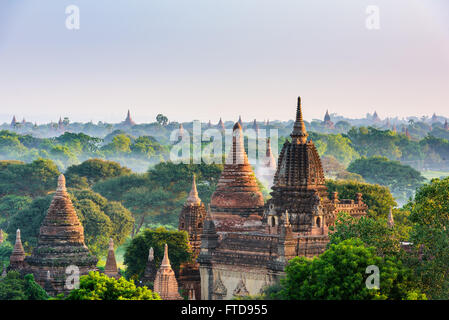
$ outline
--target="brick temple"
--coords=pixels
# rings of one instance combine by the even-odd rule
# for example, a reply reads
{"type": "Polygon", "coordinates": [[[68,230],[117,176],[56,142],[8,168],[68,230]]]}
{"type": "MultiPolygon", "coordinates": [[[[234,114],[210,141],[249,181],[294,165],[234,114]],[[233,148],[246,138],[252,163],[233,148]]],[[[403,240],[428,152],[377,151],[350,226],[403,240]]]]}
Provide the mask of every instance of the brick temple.
{"type": "Polygon", "coordinates": [[[77,266],[80,276],[86,274],[90,271],[96,271],[97,258],[90,253],[84,242],[84,229],[78,218],[66,189],[65,182],[65,177],[61,174],[58,179],[58,186],[46,216],[41,225],[37,245],[34,249],[31,256],[25,258],[26,269],[27,273],[32,273],[39,284],[43,287],[48,288],[49,294],[53,295],[61,293],[66,293],[70,291],[66,285],[67,276],[71,273],[69,266],[77,266]]]}
{"type": "Polygon", "coordinates": [[[301,101],[298,96],[296,117],[290,141],[286,141],[279,156],[271,193],[271,199],[265,204],[245,152],[241,123],[234,124],[232,145],[215,191],[211,199],[210,209],[204,218],[200,253],[197,260],[201,279],[201,299],[231,299],[236,296],[252,295],[261,293],[265,287],[278,283],[284,275],[284,269],[288,261],[296,256],[313,257],[323,252],[329,240],[328,232],[338,212],[344,211],[356,217],[365,215],[367,208],[362,199],[362,195],[358,194],[356,200],[339,199],[336,192],[329,198],[325,182],[321,161],[314,143],[309,139],[302,116],[301,101]]]}

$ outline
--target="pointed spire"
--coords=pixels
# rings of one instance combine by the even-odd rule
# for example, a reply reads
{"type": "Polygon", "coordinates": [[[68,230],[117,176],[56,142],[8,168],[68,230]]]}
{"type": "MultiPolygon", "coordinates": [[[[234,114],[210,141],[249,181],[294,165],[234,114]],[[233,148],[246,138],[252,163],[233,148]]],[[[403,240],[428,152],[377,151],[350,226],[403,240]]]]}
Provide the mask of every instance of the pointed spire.
{"type": "Polygon", "coordinates": [[[169,245],[165,244],[164,249],[164,256],[161,264],[161,268],[162,266],[167,267],[171,267],[170,261],[168,255],[168,246],[169,245]]]}
{"type": "Polygon", "coordinates": [[[394,219],[392,209],[392,208],[391,206],[389,212],[388,216],[387,223],[389,227],[393,227],[394,225],[394,219]]]}
{"type": "Polygon", "coordinates": [[[21,239],[21,234],[20,229],[17,229],[16,235],[16,239],[14,247],[12,253],[10,257],[10,268],[15,269],[20,269],[24,267],[24,264],[25,254],[21,239]]]}
{"type": "Polygon", "coordinates": [[[118,272],[116,260],[114,250],[114,243],[112,238],[110,238],[109,243],[109,247],[108,254],[105,267],[104,272],[107,276],[115,278],[119,278],[119,274],[118,272]]]}
{"type": "Polygon", "coordinates": [[[17,123],[16,116],[14,115],[11,122],[11,126],[15,126],[17,123]]]}
{"type": "Polygon", "coordinates": [[[327,122],[331,120],[330,117],[329,112],[328,114],[328,110],[327,109],[324,117],[324,122],[327,122]]]}
{"type": "Polygon", "coordinates": [[[447,131],[449,131],[449,125],[447,120],[446,118],[444,125],[444,129],[447,131]]]}
{"type": "Polygon", "coordinates": [[[193,174],[192,183],[192,187],[188,197],[186,201],[186,204],[195,205],[199,205],[201,204],[201,200],[198,196],[198,195],[195,178],[195,174],[193,174]]]}
{"type": "Polygon", "coordinates": [[[183,298],[179,295],[178,288],[178,284],[173,270],[171,267],[170,262],[168,256],[168,246],[169,245],[165,244],[164,251],[164,257],[162,261],[161,265],[156,275],[154,282],[154,291],[160,295],[163,300],[180,300],[183,298]]]}
{"type": "Polygon", "coordinates": [[[152,246],[149,250],[148,261],[153,261],[154,259],[154,250],[152,246]]]}
{"type": "Polygon", "coordinates": [[[239,123],[242,128],[243,128],[243,124],[240,114],[239,116],[238,123],[239,123]]]}
{"type": "Polygon", "coordinates": [[[225,163],[228,164],[248,164],[248,160],[246,152],[244,148],[244,140],[242,128],[239,122],[236,122],[233,128],[232,139],[232,145],[225,163]]]}
{"type": "Polygon", "coordinates": [[[56,192],[59,193],[57,192],[62,193],[60,192],[65,193],[66,191],[66,180],[64,175],[62,174],[60,174],[58,178],[58,180],[56,192]]]}
{"type": "Polygon", "coordinates": [[[306,144],[308,135],[303,119],[301,105],[301,99],[298,95],[297,109],[296,114],[296,118],[291,136],[293,141],[296,141],[297,144],[306,144]]]}

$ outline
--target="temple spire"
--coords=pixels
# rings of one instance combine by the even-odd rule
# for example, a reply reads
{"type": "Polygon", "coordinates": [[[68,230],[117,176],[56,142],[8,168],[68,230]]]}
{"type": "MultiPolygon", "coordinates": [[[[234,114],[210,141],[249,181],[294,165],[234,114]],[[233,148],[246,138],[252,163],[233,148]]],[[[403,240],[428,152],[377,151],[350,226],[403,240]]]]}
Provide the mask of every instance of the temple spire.
{"type": "Polygon", "coordinates": [[[64,175],[62,174],[60,174],[58,178],[58,180],[56,192],[66,192],[66,180],[64,175]]]}
{"type": "Polygon", "coordinates": [[[193,173],[192,183],[192,187],[188,197],[186,201],[187,204],[195,205],[199,205],[201,202],[201,201],[198,195],[195,178],[195,176],[193,173]]]}
{"type": "Polygon", "coordinates": [[[164,257],[162,261],[161,265],[156,275],[154,282],[154,291],[160,295],[163,300],[183,300],[178,291],[178,284],[173,270],[171,267],[170,262],[168,256],[168,247],[165,243],[164,253],[164,257]]]}
{"type": "Polygon", "coordinates": [[[296,118],[291,136],[293,141],[291,142],[295,142],[298,144],[306,144],[308,135],[303,119],[301,105],[301,99],[299,96],[298,98],[296,116],[296,118]]]}
{"type": "Polygon", "coordinates": [[[114,243],[112,238],[110,238],[109,245],[109,247],[107,259],[104,271],[105,275],[118,279],[120,276],[118,272],[118,271],[114,250],[114,243]]]}
{"type": "Polygon", "coordinates": [[[153,261],[154,259],[154,250],[152,246],[149,250],[148,261],[153,261]]]}
{"type": "Polygon", "coordinates": [[[165,244],[164,249],[164,256],[161,264],[161,268],[162,266],[167,267],[171,267],[170,261],[168,255],[168,246],[169,245],[165,244]]]}
{"type": "Polygon", "coordinates": [[[17,229],[16,235],[16,239],[14,247],[12,253],[10,257],[10,268],[14,270],[22,269],[24,266],[25,254],[21,239],[21,236],[20,229],[17,229]]]}

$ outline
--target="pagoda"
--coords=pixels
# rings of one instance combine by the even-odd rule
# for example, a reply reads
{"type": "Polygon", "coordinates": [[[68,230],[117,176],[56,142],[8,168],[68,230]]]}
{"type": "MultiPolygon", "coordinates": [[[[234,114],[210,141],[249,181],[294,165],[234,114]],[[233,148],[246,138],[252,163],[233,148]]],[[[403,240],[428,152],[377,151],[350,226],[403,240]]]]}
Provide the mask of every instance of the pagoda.
{"type": "Polygon", "coordinates": [[[328,111],[327,109],[324,117],[324,119],[323,124],[327,127],[331,129],[334,128],[334,124],[331,120],[330,116],[328,112],[328,111]]]}
{"type": "Polygon", "coordinates": [[[110,238],[109,245],[108,253],[106,263],[104,270],[104,274],[108,276],[113,278],[118,279],[121,277],[118,271],[115,255],[114,250],[114,243],[112,238],[110,238]]]}
{"type": "Polygon", "coordinates": [[[178,291],[178,284],[173,270],[171,267],[170,261],[168,255],[168,246],[169,245],[165,244],[164,251],[164,256],[160,267],[157,272],[154,283],[154,291],[158,293],[163,300],[183,300],[178,291]]]}
{"type": "Polygon", "coordinates": [[[276,160],[272,152],[271,145],[271,139],[269,136],[266,140],[266,150],[265,157],[262,161],[262,163],[257,169],[257,174],[259,179],[260,179],[269,186],[271,187],[273,180],[274,175],[276,171],[276,160]]]}
{"type": "Polygon", "coordinates": [[[195,261],[200,252],[201,240],[201,235],[203,232],[203,224],[206,214],[206,210],[204,205],[198,195],[195,179],[195,175],[193,175],[191,190],[187,199],[183,206],[179,219],[179,230],[188,232],[189,238],[189,243],[193,256],[193,261],[182,264],[180,267],[179,283],[184,292],[191,298],[201,298],[201,282],[199,270],[199,264],[195,261]]]}
{"type": "Polygon", "coordinates": [[[127,115],[125,121],[122,122],[122,124],[128,126],[132,126],[136,125],[136,124],[131,117],[130,112],[130,110],[128,110],[127,115]]]}
{"type": "Polygon", "coordinates": [[[25,254],[21,239],[21,236],[20,229],[17,229],[16,234],[16,238],[15,243],[10,259],[9,269],[11,270],[22,271],[25,267],[25,254]]]}
{"type": "Polygon", "coordinates": [[[143,284],[152,283],[153,285],[157,271],[154,258],[154,252],[153,248],[150,248],[147,262],[143,277],[142,276],[141,282],[145,283],[143,284]]]}
{"type": "Polygon", "coordinates": [[[66,278],[70,273],[66,274],[67,267],[72,266],[76,266],[79,270],[79,275],[84,275],[91,271],[96,271],[97,258],[90,253],[84,241],[84,230],[82,225],[79,220],[69,196],[66,190],[65,177],[61,174],[58,179],[58,186],[46,215],[41,225],[37,245],[34,249],[31,256],[26,258],[26,262],[29,273],[33,273],[36,280],[43,287],[47,280],[48,270],[52,274],[51,283],[54,290],[48,294],[52,294],[66,293],[72,289],[65,286],[66,278]]]}
{"type": "Polygon", "coordinates": [[[17,123],[18,123],[16,119],[16,116],[14,115],[11,122],[11,127],[16,127],[17,123]]]}
{"type": "Polygon", "coordinates": [[[217,123],[217,128],[222,132],[226,131],[225,130],[225,127],[223,122],[222,119],[223,118],[220,118],[218,124],[217,123]]]}
{"type": "Polygon", "coordinates": [[[255,176],[247,157],[244,147],[243,133],[241,125],[238,121],[233,127],[232,142],[229,153],[226,159],[223,170],[211,199],[210,206],[215,219],[215,223],[217,230],[226,230],[237,229],[241,231],[248,231],[258,227],[263,213],[264,202],[262,194],[257,184],[255,176]]]}

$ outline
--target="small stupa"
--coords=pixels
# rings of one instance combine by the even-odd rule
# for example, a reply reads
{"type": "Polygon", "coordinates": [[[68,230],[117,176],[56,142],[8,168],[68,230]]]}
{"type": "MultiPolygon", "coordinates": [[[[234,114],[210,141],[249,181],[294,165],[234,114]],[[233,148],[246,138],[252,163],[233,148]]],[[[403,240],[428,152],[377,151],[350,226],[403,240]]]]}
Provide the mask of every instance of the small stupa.
{"type": "Polygon", "coordinates": [[[175,274],[171,266],[168,255],[168,247],[165,243],[164,256],[160,267],[156,275],[154,283],[154,291],[158,293],[163,300],[183,300],[178,291],[178,284],[176,279],[175,274]]]}
{"type": "Polygon", "coordinates": [[[66,190],[65,177],[61,174],[58,179],[58,186],[46,215],[41,225],[37,245],[34,249],[31,256],[26,258],[27,270],[29,273],[33,273],[36,280],[43,287],[48,279],[48,271],[51,271],[51,283],[54,291],[48,292],[50,295],[69,292],[72,288],[66,286],[66,278],[70,273],[67,268],[75,266],[79,271],[79,275],[85,275],[92,271],[96,271],[97,258],[90,253],[84,241],[84,228],[79,220],[69,196],[66,190]]]}
{"type": "Polygon", "coordinates": [[[21,236],[20,229],[17,229],[16,235],[16,239],[14,247],[12,253],[10,257],[10,262],[9,269],[11,270],[15,270],[19,271],[25,268],[25,254],[21,239],[21,236]]]}
{"type": "Polygon", "coordinates": [[[144,275],[141,280],[144,283],[154,283],[157,271],[154,258],[154,251],[152,247],[149,249],[149,253],[147,262],[146,267],[144,273],[144,275]]]}
{"type": "Polygon", "coordinates": [[[120,275],[118,271],[114,250],[114,243],[112,238],[110,238],[109,244],[109,248],[105,267],[104,272],[104,274],[108,276],[117,279],[121,278],[120,277],[120,275]]]}

